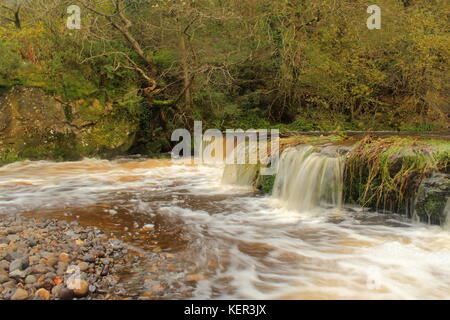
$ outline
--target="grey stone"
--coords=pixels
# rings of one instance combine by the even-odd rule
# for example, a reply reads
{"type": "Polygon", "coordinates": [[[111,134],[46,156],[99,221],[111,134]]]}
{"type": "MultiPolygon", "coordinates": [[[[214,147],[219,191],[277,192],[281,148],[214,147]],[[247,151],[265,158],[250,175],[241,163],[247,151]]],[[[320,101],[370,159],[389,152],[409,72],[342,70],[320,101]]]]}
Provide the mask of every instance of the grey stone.
{"type": "Polygon", "coordinates": [[[16,235],[8,235],[7,238],[9,241],[18,241],[22,238],[20,236],[16,235]]]}
{"type": "Polygon", "coordinates": [[[25,271],[17,270],[19,269],[15,270],[9,273],[9,277],[11,278],[18,279],[22,279],[26,277],[27,277],[27,273],[25,271]]]}
{"type": "Polygon", "coordinates": [[[0,275],[0,284],[2,284],[10,280],[8,276],[6,275],[0,275]]]}
{"type": "Polygon", "coordinates": [[[10,273],[16,270],[23,270],[27,268],[29,264],[27,259],[21,258],[22,259],[17,259],[11,262],[9,266],[9,271],[10,273]]]}
{"type": "Polygon", "coordinates": [[[25,257],[25,254],[17,251],[16,252],[12,252],[7,254],[5,258],[6,260],[10,262],[14,260],[20,259],[25,257]]]}
{"type": "Polygon", "coordinates": [[[28,275],[25,279],[25,283],[30,284],[34,284],[37,280],[36,276],[32,275],[28,275]]]}

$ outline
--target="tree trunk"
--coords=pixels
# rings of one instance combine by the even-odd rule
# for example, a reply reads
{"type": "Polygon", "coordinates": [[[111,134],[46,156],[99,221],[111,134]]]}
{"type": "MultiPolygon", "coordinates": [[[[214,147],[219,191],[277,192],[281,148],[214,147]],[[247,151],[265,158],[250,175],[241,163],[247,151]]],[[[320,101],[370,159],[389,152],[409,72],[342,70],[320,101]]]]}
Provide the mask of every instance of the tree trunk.
{"type": "Polygon", "coordinates": [[[20,9],[21,8],[17,9],[18,10],[14,12],[14,22],[17,29],[21,29],[20,11],[20,9]]]}
{"type": "Polygon", "coordinates": [[[184,92],[184,99],[186,107],[186,109],[190,110],[192,106],[191,83],[190,83],[192,80],[190,75],[188,59],[189,59],[188,52],[186,46],[186,42],[184,34],[180,34],[180,48],[182,56],[182,62],[181,60],[183,72],[184,92]]]}

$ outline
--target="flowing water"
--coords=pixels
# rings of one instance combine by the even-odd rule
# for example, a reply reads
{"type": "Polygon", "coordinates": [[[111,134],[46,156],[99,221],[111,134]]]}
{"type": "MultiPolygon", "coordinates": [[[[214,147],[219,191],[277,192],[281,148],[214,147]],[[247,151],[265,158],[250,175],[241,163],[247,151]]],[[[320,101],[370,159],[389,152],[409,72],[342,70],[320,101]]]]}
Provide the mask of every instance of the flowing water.
{"type": "Polygon", "coordinates": [[[320,206],[329,205],[333,207],[340,208],[342,204],[342,195],[343,163],[339,157],[332,157],[318,153],[313,146],[301,146],[296,148],[290,148],[284,151],[282,155],[277,176],[275,181],[273,193],[275,197],[281,200],[289,210],[308,211],[320,206]]]}
{"type": "MultiPolygon", "coordinates": [[[[122,237],[148,257],[149,263],[127,280],[138,290],[143,287],[144,278],[154,275],[175,289],[166,297],[254,299],[274,298],[301,299],[450,299],[450,233],[439,227],[413,223],[398,216],[363,212],[358,208],[339,206],[339,190],[332,181],[339,178],[336,161],[316,155],[292,165],[306,173],[306,183],[302,184],[287,172],[277,186],[311,193],[314,201],[296,202],[305,206],[296,211],[289,200],[292,190],[279,192],[280,199],[260,195],[251,190],[222,184],[223,165],[197,166],[174,163],[169,160],[148,160],[126,159],[111,161],[87,159],[80,162],[54,163],[41,161],[16,163],[0,168],[0,214],[21,214],[30,216],[74,220],[100,227],[118,237],[122,237]],[[165,254],[169,257],[177,257],[175,265],[157,271],[153,260],[165,254]],[[184,282],[186,272],[204,274],[204,279],[194,283],[184,282]],[[336,193],[336,197],[324,197],[322,192],[336,193]],[[312,208],[314,204],[325,204],[325,206],[312,208]]],[[[287,155],[283,161],[291,161],[287,155]]]]}

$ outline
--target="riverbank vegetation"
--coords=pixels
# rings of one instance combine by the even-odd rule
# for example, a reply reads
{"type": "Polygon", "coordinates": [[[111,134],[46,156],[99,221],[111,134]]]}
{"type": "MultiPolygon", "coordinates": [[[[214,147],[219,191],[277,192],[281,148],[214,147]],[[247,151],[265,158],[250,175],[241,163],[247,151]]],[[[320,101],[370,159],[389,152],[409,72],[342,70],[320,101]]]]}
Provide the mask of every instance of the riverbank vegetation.
{"type": "Polygon", "coordinates": [[[449,141],[392,137],[383,139],[369,136],[359,142],[348,155],[345,162],[345,184],[346,200],[367,207],[405,213],[412,216],[415,197],[421,183],[434,172],[448,173],[450,169],[450,145],[449,141]]]}
{"type": "MultiPolygon", "coordinates": [[[[81,11],[82,30],[66,29],[67,8],[73,2],[41,0],[37,1],[21,1],[18,19],[14,12],[16,1],[2,1],[0,12],[0,91],[5,93],[15,86],[37,87],[61,101],[70,120],[71,110],[82,103],[87,109],[96,104],[99,117],[133,119],[128,129],[135,132],[134,141],[127,151],[132,153],[153,154],[170,150],[170,135],[173,129],[181,127],[191,129],[194,120],[203,120],[205,128],[278,128],[289,131],[395,130],[416,131],[444,130],[448,128],[448,38],[446,2],[442,0],[408,1],[378,1],[382,11],[382,29],[370,31],[366,26],[368,1],[303,1],[299,2],[265,1],[146,1],[142,0],[78,1],[81,11]]],[[[115,127],[109,121],[105,126],[115,127]]]]}

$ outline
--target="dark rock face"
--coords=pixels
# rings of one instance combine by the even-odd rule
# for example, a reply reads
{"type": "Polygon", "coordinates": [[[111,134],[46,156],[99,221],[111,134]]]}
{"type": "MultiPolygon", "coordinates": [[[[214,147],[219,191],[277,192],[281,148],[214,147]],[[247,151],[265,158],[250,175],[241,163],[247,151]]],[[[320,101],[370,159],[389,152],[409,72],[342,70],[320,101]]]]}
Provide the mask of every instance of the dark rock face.
{"type": "Polygon", "coordinates": [[[87,101],[81,100],[69,103],[62,102],[57,98],[48,95],[40,88],[17,86],[12,88],[4,95],[0,97],[0,165],[13,161],[25,159],[76,160],[88,156],[113,156],[126,152],[132,145],[137,128],[137,124],[129,117],[119,116],[113,112],[113,107],[107,104],[103,105],[97,100],[87,101]]]}
{"type": "Polygon", "coordinates": [[[447,216],[446,207],[450,197],[450,174],[436,173],[429,178],[424,180],[420,185],[416,200],[415,209],[415,213],[420,220],[427,223],[443,225],[446,223],[447,216]]]}

